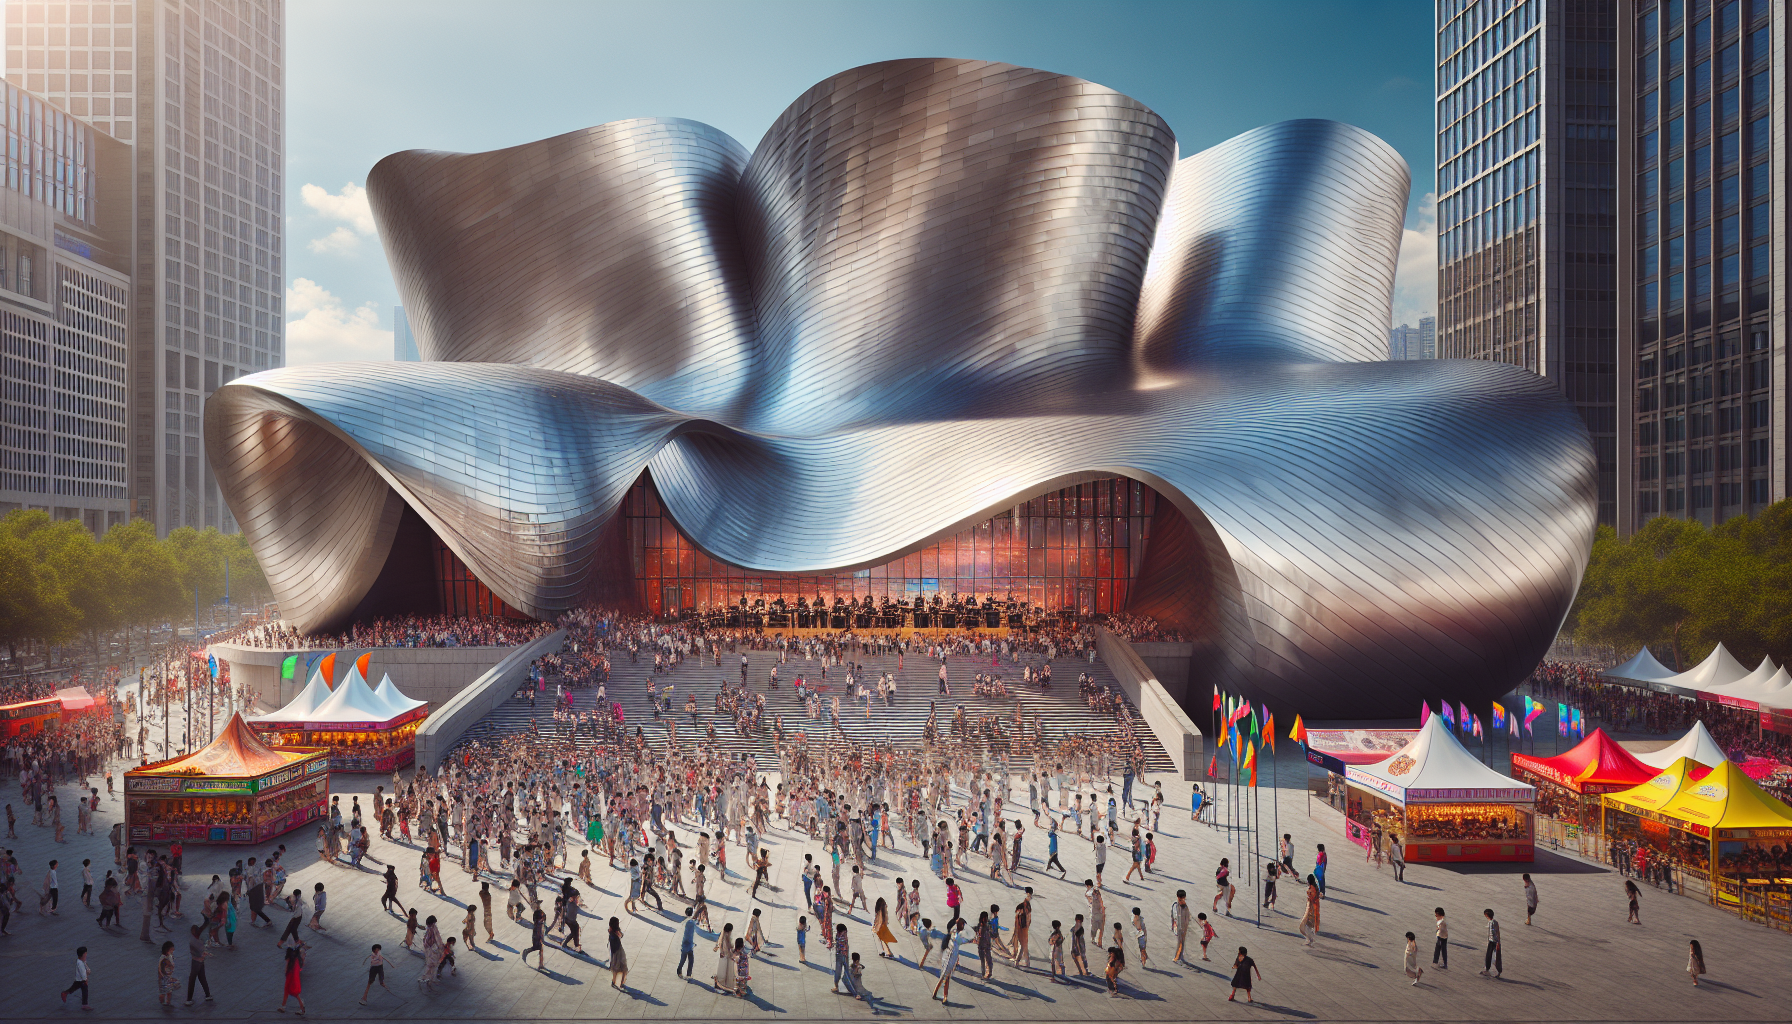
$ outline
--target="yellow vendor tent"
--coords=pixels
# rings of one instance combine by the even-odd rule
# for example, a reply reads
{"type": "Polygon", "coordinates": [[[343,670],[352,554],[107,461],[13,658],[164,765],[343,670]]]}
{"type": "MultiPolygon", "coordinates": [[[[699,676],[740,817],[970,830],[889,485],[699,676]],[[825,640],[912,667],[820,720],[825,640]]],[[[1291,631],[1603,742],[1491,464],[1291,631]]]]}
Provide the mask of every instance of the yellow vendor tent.
{"type": "Polygon", "coordinates": [[[1666,767],[1654,777],[1640,785],[1619,792],[1606,795],[1604,799],[1605,805],[1634,813],[1648,812],[1644,816],[1659,812],[1675,800],[1683,790],[1707,773],[1705,766],[1683,756],[1666,767]]]}
{"type": "Polygon", "coordinates": [[[1728,833],[1740,831],[1753,832],[1760,829],[1788,830],[1786,834],[1792,837],[1792,807],[1765,792],[1734,763],[1726,760],[1701,779],[1689,781],[1661,811],[1663,816],[1702,825],[1713,830],[1715,839],[1746,838],[1751,836],[1733,836],[1728,833]]]}

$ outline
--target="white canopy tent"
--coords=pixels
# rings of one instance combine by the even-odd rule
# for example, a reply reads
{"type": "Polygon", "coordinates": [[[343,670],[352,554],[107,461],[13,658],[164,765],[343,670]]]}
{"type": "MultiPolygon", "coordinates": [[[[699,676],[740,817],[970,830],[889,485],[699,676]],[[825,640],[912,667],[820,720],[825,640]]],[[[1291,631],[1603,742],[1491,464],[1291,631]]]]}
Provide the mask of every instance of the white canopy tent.
{"type": "Polygon", "coordinates": [[[261,723],[279,723],[311,721],[315,709],[333,695],[320,669],[315,671],[306,685],[294,699],[270,714],[257,717],[250,721],[261,723]]]}
{"type": "Polygon", "coordinates": [[[410,698],[399,691],[388,674],[383,674],[380,684],[374,691],[374,697],[390,710],[392,718],[419,707],[425,706],[428,702],[410,698]]]}
{"type": "Polygon", "coordinates": [[[1708,687],[1702,692],[1727,695],[1733,692],[1752,690],[1772,679],[1778,670],[1769,658],[1764,657],[1762,663],[1753,671],[1735,682],[1708,687]]]}
{"type": "Polygon", "coordinates": [[[1705,660],[1692,669],[1661,681],[1666,685],[1693,692],[1711,690],[1717,687],[1736,682],[1750,675],[1749,670],[1732,656],[1720,642],[1705,660]]]}
{"type": "Polygon", "coordinates": [[[1792,675],[1785,667],[1781,667],[1771,676],[1765,679],[1740,682],[1715,692],[1720,702],[1731,705],[1776,708],[1792,708],[1792,675]]]}
{"type": "Polygon", "coordinates": [[[1627,661],[1604,671],[1602,676],[1621,681],[1646,683],[1661,682],[1671,678],[1676,674],[1673,670],[1662,665],[1645,645],[1637,654],[1627,661]]]}
{"type": "Polygon", "coordinates": [[[1430,716],[1412,741],[1392,757],[1369,765],[1347,765],[1346,778],[1402,804],[1427,803],[1526,803],[1535,801],[1535,787],[1517,781],[1488,766],[1464,747],[1439,715],[1430,716]]]}
{"type": "Polygon", "coordinates": [[[395,717],[396,713],[390,712],[382,700],[378,699],[357,671],[351,671],[349,675],[335,687],[328,698],[307,717],[306,721],[317,723],[348,723],[383,722],[395,717]]]}
{"type": "Polygon", "coordinates": [[[1714,767],[1728,758],[1700,720],[1679,740],[1667,747],[1653,752],[1636,754],[1637,759],[1650,766],[1665,769],[1683,756],[1707,767],[1714,767]]]}

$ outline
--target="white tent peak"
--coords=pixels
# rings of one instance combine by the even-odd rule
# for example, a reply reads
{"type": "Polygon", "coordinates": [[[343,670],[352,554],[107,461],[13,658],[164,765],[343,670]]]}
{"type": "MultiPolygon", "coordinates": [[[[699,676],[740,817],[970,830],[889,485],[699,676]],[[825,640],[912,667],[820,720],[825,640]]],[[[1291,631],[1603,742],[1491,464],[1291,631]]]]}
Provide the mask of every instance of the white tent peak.
{"type": "Polygon", "coordinates": [[[1726,695],[1755,689],[1773,678],[1779,668],[1772,663],[1770,658],[1764,657],[1760,665],[1753,671],[1735,682],[1709,687],[1707,691],[1726,695]]]}
{"type": "Polygon", "coordinates": [[[1511,778],[1489,767],[1465,748],[1439,715],[1432,715],[1408,744],[1388,759],[1369,765],[1348,767],[1347,778],[1359,772],[1380,779],[1404,790],[1452,790],[1475,789],[1524,790],[1534,792],[1534,788],[1511,778]]]}
{"type": "Polygon", "coordinates": [[[1656,751],[1636,755],[1638,760],[1653,767],[1666,769],[1683,756],[1707,767],[1714,767],[1728,758],[1700,720],[1679,740],[1667,747],[1656,751]]]}
{"type": "Polygon", "coordinates": [[[310,680],[295,698],[279,709],[267,715],[257,717],[251,721],[273,723],[310,721],[315,710],[333,695],[320,670],[313,673],[310,680]]]}
{"type": "Polygon", "coordinates": [[[335,687],[327,699],[308,716],[308,721],[324,723],[341,722],[381,722],[394,717],[377,698],[357,671],[353,671],[335,687]]]}
{"type": "Polygon", "coordinates": [[[1748,669],[1734,658],[1720,642],[1707,658],[1694,668],[1665,680],[1666,684],[1683,687],[1690,690],[1708,690],[1740,680],[1750,674],[1748,669]]]}
{"type": "Polygon", "coordinates": [[[1609,678],[1646,682],[1667,680],[1677,673],[1663,665],[1653,655],[1645,645],[1637,654],[1627,661],[1604,671],[1602,675],[1609,678]]]}
{"type": "Polygon", "coordinates": [[[396,717],[428,703],[413,699],[403,694],[392,681],[389,674],[383,674],[380,684],[374,691],[375,698],[390,711],[390,717],[396,717]]]}

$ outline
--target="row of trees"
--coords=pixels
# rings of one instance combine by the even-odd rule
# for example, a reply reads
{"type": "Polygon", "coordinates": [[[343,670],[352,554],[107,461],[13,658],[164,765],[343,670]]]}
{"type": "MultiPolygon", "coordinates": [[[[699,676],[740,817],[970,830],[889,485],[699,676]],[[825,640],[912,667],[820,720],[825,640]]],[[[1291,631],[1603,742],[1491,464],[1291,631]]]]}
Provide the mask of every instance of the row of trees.
{"type": "Polygon", "coordinates": [[[257,599],[268,590],[264,575],[243,536],[181,527],[159,541],[153,524],[140,519],[114,527],[97,540],[79,520],[54,521],[43,511],[14,511],[0,519],[0,639],[16,659],[19,650],[37,644],[46,649],[87,641],[98,654],[100,641],[122,631],[128,648],[133,629],[186,621],[193,615],[196,591],[200,605],[210,607],[225,596],[226,561],[232,602],[257,599]]]}
{"type": "Polygon", "coordinates": [[[1604,526],[1597,533],[1586,575],[1564,628],[1578,643],[1610,644],[1625,656],[1646,644],[1670,668],[1677,654],[1682,669],[1692,667],[1720,642],[1751,668],[1765,655],[1782,664],[1792,657],[1792,499],[1773,504],[1753,518],[1738,517],[1708,529],[1696,521],[1660,517],[1651,520],[1626,541],[1604,526]]]}

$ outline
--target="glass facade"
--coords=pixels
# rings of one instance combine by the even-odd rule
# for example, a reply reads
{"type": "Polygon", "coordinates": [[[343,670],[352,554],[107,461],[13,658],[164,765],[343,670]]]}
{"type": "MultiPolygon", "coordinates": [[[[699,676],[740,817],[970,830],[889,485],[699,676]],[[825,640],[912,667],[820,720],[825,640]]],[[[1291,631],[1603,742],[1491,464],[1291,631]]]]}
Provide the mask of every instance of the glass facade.
{"type": "Polygon", "coordinates": [[[1438,357],[1507,361],[1551,378],[1576,406],[1594,440],[1600,466],[1599,519],[1606,524],[1616,520],[1615,242],[1616,0],[1440,0],[1437,10],[1437,77],[1436,136],[1439,201],[1439,290],[1438,357]]]}
{"type": "Polygon", "coordinates": [[[831,605],[835,597],[904,600],[961,595],[1020,601],[1053,612],[1067,608],[1098,615],[1123,610],[1144,554],[1157,501],[1157,493],[1139,482],[1118,478],[1102,479],[1046,493],[957,534],[879,566],[848,573],[817,575],[755,573],[716,561],[695,548],[662,509],[652,482],[644,476],[625,498],[624,511],[639,602],[654,615],[680,610],[704,611],[783,597],[792,604],[800,597],[813,601],[818,595],[831,605]]]}
{"type": "Polygon", "coordinates": [[[161,534],[180,526],[236,530],[204,457],[199,411],[210,391],[240,375],[283,364],[284,0],[94,0],[74,3],[6,3],[6,80],[47,96],[93,129],[131,143],[134,188],[118,188],[134,205],[135,245],[130,247],[136,299],[131,310],[129,353],[132,362],[129,489],[135,515],[154,520],[161,534]]]}
{"type": "Polygon", "coordinates": [[[1634,448],[1631,466],[1635,524],[1660,514],[1710,522],[1755,511],[1775,497],[1772,475],[1775,430],[1772,255],[1775,187],[1772,147],[1774,88],[1772,5],[1761,0],[1638,3],[1630,26],[1635,59],[1626,98],[1634,174],[1634,217],[1625,227],[1635,273],[1628,289],[1633,387],[1634,448]]]}

